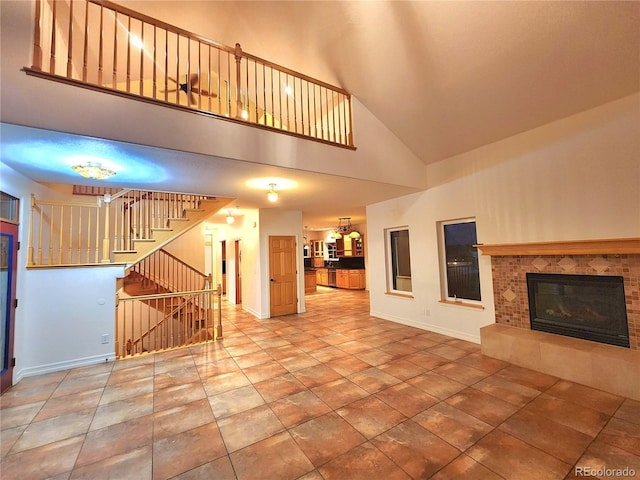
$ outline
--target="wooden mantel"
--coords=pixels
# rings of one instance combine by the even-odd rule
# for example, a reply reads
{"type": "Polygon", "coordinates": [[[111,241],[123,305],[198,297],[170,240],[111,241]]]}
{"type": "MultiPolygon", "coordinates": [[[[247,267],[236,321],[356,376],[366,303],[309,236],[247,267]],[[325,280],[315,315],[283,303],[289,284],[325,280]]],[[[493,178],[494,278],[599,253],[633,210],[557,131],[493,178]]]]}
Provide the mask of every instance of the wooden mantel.
{"type": "Polygon", "coordinates": [[[640,254],[640,238],[619,238],[615,239],[578,240],[570,241],[539,242],[523,243],[501,244],[481,244],[475,245],[484,255],[497,256],[517,256],[540,255],[574,255],[621,254],[640,254]]]}

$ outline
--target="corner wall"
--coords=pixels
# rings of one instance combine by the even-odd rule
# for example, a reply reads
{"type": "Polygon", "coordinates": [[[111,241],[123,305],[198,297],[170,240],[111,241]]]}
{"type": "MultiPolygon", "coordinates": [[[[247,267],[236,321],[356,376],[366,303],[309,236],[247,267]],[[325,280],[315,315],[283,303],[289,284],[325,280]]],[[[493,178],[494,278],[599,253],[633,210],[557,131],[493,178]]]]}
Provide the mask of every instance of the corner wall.
{"type": "Polygon", "coordinates": [[[490,257],[480,256],[481,291],[483,310],[439,303],[441,296],[436,222],[469,217],[476,217],[479,244],[610,238],[640,237],[640,95],[633,95],[429,166],[428,173],[429,188],[422,192],[367,207],[367,224],[372,315],[478,342],[480,327],[493,323],[495,318],[490,257]],[[384,228],[409,225],[414,299],[386,295],[384,228]]]}
{"type": "Polygon", "coordinates": [[[106,266],[82,268],[27,269],[28,233],[31,192],[38,198],[55,199],[64,198],[60,193],[33,182],[0,162],[1,190],[20,200],[19,239],[23,246],[18,253],[17,288],[16,296],[19,300],[15,321],[14,354],[16,361],[13,383],[17,383],[23,377],[95,363],[114,360],[115,299],[116,278],[124,276],[124,268],[120,266],[106,266]],[[102,334],[107,334],[110,340],[107,344],[101,344],[102,334]]]}

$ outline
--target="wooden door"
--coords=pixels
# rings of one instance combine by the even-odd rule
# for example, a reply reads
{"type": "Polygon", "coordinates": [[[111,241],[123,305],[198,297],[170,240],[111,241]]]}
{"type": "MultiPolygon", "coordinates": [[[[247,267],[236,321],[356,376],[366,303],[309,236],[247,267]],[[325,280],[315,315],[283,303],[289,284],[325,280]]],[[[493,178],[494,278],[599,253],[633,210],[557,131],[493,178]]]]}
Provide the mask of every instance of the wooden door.
{"type": "Polygon", "coordinates": [[[221,272],[222,280],[221,284],[222,288],[222,294],[226,296],[227,288],[227,280],[226,269],[227,265],[226,250],[226,242],[224,239],[221,243],[221,256],[220,254],[221,262],[221,272]]]}
{"type": "Polygon", "coordinates": [[[18,225],[0,220],[0,330],[0,392],[3,392],[12,385],[12,378],[14,363],[13,352],[16,297],[16,282],[18,239],[18,225]]]}
{"type": "Polygon", "coordinates": [[[270,317],[289,314],[297,313],[297,294],[296,247],[296,241],[294,236],[269,236],[269,261],[270,283],[270,317]]]}

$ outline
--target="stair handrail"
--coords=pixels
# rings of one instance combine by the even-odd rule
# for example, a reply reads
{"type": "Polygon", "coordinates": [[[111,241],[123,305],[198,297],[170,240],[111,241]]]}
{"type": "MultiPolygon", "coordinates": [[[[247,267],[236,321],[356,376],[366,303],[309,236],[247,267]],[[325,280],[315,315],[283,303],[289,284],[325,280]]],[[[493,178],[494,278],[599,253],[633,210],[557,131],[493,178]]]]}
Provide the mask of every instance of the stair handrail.
{"type": "Polygon", "coordinates": [[[208,275],[204,273],[162,248],[154,252],[133,265],[127,270],[127,274],[131,271],[135,272],[163,287],[167,289],[171,292],[187,291],[196,288],[206,289],[208,275]]]}

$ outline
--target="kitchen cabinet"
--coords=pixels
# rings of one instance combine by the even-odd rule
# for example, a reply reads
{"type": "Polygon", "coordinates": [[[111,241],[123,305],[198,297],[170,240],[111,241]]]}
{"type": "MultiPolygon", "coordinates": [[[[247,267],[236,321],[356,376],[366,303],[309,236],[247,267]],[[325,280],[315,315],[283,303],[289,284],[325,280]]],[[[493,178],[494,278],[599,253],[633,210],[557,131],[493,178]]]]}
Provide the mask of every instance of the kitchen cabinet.
{"type": "Polygon", "coordinates": [[[339,288],[349,288],[349,270],[342,269],[338,269],[336,272],[336,286],[339,288]]]}
{"type": "Polygon", "coordinates": [[[338,269],[318,268],[316,271],[316,281],[317,285],[326,286],[332,286],[345,289],[365,289],[366,285],[364,269],[338,269]],[[333,280],[335,274],[335,281],[333,280]]]}
{"type": "Polygon", "coordinates": [[[364,269],[360,269],[358,270],[349,270],[349,284],[348,289],[366,289],[366,278],[364,269]]]}
{"type": "Polygon", "coordinates": [[[326,268],[319,268],[317,269],[316,270],[316,281],[317,285],[325,286],[329,286],[328,275],[328,269],[326,268]]]}
{"type": "Polygon", "coordinates": [[[357,239],[353,239],[346,234],[341,238],[336,240],[336,251],[337,257],[350,257],[355,256],[360,257],[364,256],[364,251],[363,234],[357,239]]]}
{"type": "Polygon", "coordinates": [[[311,243],[311,247],[312,267],[322,267],[324,264],[324,242],[319,240],[313,240],[311,243]]]}
{"type": "Polygon", "coordinates": [[[317,283],[316,272],[312,270],[305,270],[305,277],[304,275],[305,283],[305,294],[315,293],[317,289],[316,286],[317,283]]]}
{"type": "Polygon", "coordinates": [[[338,269],[336,272],[336,285],[338,288],[351,289],[365,289],[365,269],[338,269]]]}

